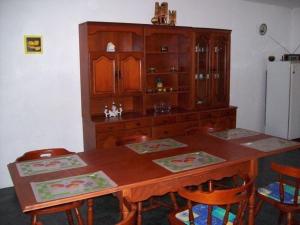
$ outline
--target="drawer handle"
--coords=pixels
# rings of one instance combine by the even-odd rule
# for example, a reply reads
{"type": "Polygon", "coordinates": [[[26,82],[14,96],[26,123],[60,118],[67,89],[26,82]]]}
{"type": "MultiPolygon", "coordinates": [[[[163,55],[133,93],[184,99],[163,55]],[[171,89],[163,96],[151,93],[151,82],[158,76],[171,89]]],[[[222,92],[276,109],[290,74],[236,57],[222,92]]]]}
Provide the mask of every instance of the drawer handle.
{"type": "Polygon", "coordinates": [[[169,132],[165,130],[164,133],[165,134],[169,134],[169,132]]]}
{"type": "Polygon", "coordinates": [[[139,121],[138,123],[137,121],[136,126],[140,126],[141,125],[139,121]]]}

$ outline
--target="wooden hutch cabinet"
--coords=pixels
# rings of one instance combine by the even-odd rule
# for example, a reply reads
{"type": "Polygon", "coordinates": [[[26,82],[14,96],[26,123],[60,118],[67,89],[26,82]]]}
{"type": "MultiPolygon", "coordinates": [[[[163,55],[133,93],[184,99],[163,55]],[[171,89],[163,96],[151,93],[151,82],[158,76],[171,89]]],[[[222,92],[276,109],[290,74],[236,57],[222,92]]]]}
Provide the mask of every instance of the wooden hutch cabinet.
{"type": "Polygon", "coordinates": [[[97,22],[87,22],[79,25],[80,41],[80,55],[81,87],[84,146],[86,150],[94,148],[113,146],[120,137],[142,134],[157,138],[170,137],[184,134],[186,129],[197,126],[205,126],[209,124],[216,127],[229,128],[234,128],[236,119],[236,107],[229,106],[230,40],[230,31],[226,30],[170,26],[160,26],[136,24],[97,22]],[[123,112],[121,117],[105,118],[104,113],[105,106],[111,107],[113,102],[118,106],[122,106],[123,112]],[[168,112],[158,112],[159,107],[165,107],[168,112]],[[113,51],[107,48],[111,43],[114,47],[113,51]]]}

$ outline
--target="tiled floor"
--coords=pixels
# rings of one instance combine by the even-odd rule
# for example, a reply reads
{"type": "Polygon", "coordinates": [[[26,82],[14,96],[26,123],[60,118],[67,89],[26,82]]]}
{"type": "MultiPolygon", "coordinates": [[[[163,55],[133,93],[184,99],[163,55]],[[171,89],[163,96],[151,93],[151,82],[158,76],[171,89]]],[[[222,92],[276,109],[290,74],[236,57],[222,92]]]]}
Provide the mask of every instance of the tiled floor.
{"type": "MultiPolygon", "coordinates": [[[[0,225],[30,225],[30,217],[22,213],[19,206],[18,201],[13,188],[0,189],[0,225]]],[[[116,223],[119,219],[118,201],[111,195],[110,195],[95,199],[95,220],[94,225],[111,225],[116,223]]],[[[269,169],[270,162],[274,161],[295,166],[300,167],[300,150],[296,150],[291,152],[275,156],[262,159],[259,162],[259,168],[260,174],[257,180],[257,185],[260,186],[264,185],[276,178],[275,174],[271,173],[269,169]]],[[[144,213],[143,217],[144,225],[168,225],[167,217],[168,209],[160,208],[144,213]]],[[[256,219],[256,225],[272,225],[277,224],[277,218],[278,212],[273,208],[267,205],[264,205],[260,213],[256,219]]],[[[64,214],[58,214],[54,215],[41,217],[45,225],[63,225],[67,224],[66,219],[64,214]]],[[[85,216],[85,206],[83,209],[83,213],[85,216]]]]}

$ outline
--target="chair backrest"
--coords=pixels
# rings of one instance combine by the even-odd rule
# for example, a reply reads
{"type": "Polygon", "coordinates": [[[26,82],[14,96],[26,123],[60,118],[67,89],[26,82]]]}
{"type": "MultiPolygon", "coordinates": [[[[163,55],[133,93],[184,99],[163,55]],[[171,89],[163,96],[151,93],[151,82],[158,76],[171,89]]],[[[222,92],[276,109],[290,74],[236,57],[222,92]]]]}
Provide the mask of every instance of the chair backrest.
{"type": "Polygon", "coordinates": [[[134,143],[136,143],[148,141],[152,139],[148,136],[146,135],[131,135],[133,136],[129,136],[120,138],[116,141],[116,145],[118,146],[123,145],[134,143]]]}
{"type": "MultiPolygon", "coordinates": [[[[253,188],[254,178],[245,177],[242,185],[233,188],[220,190],[219,189],[206,191],[200,190],[193,191],[185,188],[178,191],[178,194],[188,200],[189,217],[190,223],[194,222],[194,215],[192,212],[192,202],[194,202],[207,205],[208,212],[207,217],[207,224],[210,225],[212,224],[213,209],[216,205],[222,208],[224,213],[223,224],[227,224],[230,218],[230,214],[234,211],[236,216],[234,220],[234,225],[243,224],[243,218],[248,204],[249,198],[252,192],[253,188]],[[234,210],[237,209],[237,212],[234,210]]],[[[211,184],[210,187],[211,190],[211,184]]]]}
{"type": "Polygon", "coordinates": [[[52,157],[56,156],[60,156],[69,154],[73,154],[73,152],[71,152],[63,148],[53,148],[51,149],[43,149],[30,151],[25,153],[20,157],[16,159],[16,162],[19,162],[24,161],[37,159],[44,158],[52,157]]]}
{"type": "Polygon", "coordinates": [[[283,204],[285,198],[285,194],[284,187],[285,184],[292,186],[294,188],[293,195],[293,204],[295,205],[299,205],[300,203],[300,198],[298,197],[300,193],[299,191],[300,187],[300,168],[299,168],[288,166],[283,165],[275,163],[271,163],[271,169],[279,174],[279,181],[280,185],[279,186],[280,200],[283,204]]]}
{"type": "Polygon", "coordinates": [[[129,214],[125,217],[127,218],[122,218],[124,219],[115,225],[135,225],[137,221],[137,205],[134,203],[129,203],[124,197],[124,203],[129,210],[129,214]]]}

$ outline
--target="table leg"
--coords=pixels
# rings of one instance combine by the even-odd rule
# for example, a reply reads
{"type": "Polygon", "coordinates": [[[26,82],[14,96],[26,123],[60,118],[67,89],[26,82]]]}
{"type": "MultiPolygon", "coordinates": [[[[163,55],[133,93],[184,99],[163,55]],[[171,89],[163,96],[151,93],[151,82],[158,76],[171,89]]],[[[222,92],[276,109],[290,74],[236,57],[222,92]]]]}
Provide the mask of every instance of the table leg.
{"type": "Polygon", "coordinates": [[[252,193],[249,200],[249,212],[248,225],[253,225],[255,224],[254,220],[255,222],[255,184],[253,187],[252,193]]]}
{"type": "Polygon", "coordinates": [[[124,197],[125,198],[130,201],[130,198],[131,194],[130,190],[126,190],[128,189],[121,191],[123,192],[118,192],[117,197],[118,195],[119,200],[120,212],[121,210],[123,219],[127,217],[129,213],[129,209],[127,205],[126,206],[126,201],[124,201],[124,197]]]}
{"type": "Polygon", "coordinates": [[[93,199],[88,199],[87,202],[87,225],[93,225],[93,199]]]}
{"type": "MultiPolygon", "coordinates": [[[[253,185],[252,192],[250,197],[249,200],[249,204],[248,225],[254,225],[255,223],[255,200],[256,188],[254,183],[253,185]]],[[[249,171],[249,175],[253,177],[254,178],[256,178],[258,174],[258,162],[255,158],[255,160],[251,160],[250,165],[249,171]]]]}

